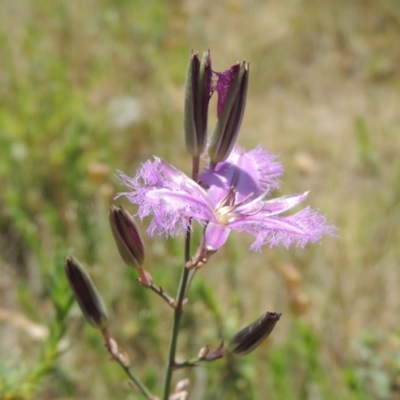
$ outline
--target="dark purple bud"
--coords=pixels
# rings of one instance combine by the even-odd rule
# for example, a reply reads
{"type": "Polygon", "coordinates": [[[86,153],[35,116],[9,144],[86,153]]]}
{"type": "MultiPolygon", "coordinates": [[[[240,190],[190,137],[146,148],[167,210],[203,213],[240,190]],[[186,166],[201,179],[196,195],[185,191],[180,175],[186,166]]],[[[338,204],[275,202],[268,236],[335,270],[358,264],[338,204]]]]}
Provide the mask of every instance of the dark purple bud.
{"type": "Polygon", "coordinates": [[[230,351],[236,355],[241,356],[249,353],[257,347],[269,336],[278,320],[282,314],[278,313],[267,312],[258,319],[235,334],[230,341],[228,347],[230,351]]]}
{"type": "Polygon", "coordinates": [[[145,256],[145,248],[139,231],[134,220],[126,210],[121,206],[115,207],[117,206],[111,205],[109,213],[109,219],[111,228],[117,247],[122,258],[127,265],[137,268],[142,267],[145,256]]]}
{"type": "Polygon", "coordinates": [[[197,54],[192,51],[189,62],[187,72],[185,86],[184,121],[184,125],[186,145],[188,152],[195,157],[199,156],[204,150],[207,138],[208,105],[211,95],[211,80],[212,76],[210,52],[208,51],[204,52],[201,62],[197,54]]]}
{"type": "Polygon", "coordinates": [[[71,288],[84,316],[88,322],[90,324],[94,327],[101,330],[107,327],[108,323],[108,316],[106,308],[101,297],[87,272],[85,270],[74,257],[70,256],[65,259],[65,272],[71,288]]]}
{"type": "Polygon", "coordinates": [[[222,73],[218,73],[218,82],[215,89],[218,93],[218,107],[217,105],[218,118],[217,123],[210,141],[209,152],[211,167],[213,167],[219,162],[226,160],[233,148],[241,125],[246,103],[249,74],[249,64],[245,62],[236,64],[226,71],[222,73]]]}

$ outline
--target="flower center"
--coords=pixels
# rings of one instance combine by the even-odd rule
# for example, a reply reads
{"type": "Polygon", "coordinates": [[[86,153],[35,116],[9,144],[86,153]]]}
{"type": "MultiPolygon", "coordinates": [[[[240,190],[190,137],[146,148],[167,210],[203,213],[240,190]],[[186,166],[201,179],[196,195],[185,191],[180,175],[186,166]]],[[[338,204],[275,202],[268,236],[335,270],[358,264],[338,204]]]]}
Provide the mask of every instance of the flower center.
{"type": "Polygon", "coordinates": [[[222,225],[227,225],[241,218],[246,216],[247,214],[241,212],[237,212],[238,208],[248,201],[249,198],[253,196],[253,193],[251,193],[240,201],[236,203],[236,190],[232,185],[227,192],[223,197],[216,205],[214,210],[214,214],[218,222],[222,225]]]}
{"type": "Polygon", "coordinates": [[[235,208],[235,202],[236,192],[233,186],[229,188],[229,189],[219,202],[215,206],[214,214],[218,222],[223,225],[227,225],[231,220],[232,215],[231,215],[235,208]]]}

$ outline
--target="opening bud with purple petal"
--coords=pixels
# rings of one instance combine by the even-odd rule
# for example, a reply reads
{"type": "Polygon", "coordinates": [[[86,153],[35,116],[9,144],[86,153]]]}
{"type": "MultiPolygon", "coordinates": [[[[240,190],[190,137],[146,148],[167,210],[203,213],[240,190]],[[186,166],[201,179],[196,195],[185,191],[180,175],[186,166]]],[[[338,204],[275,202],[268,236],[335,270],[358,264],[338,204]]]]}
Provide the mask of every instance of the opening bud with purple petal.
{"type": "Polygon", "coordinates": [[[218,81],[215,89],[218,93],[218,103],[217,108],[218,118],[210,143],[208,151],[209,153],[211,168],[214,168],[216,164],[226,160],[231,152],[235,143],[241,125],[246,103],[249,74],[249,64],[244,61],[241,63],[237,63],[228,70],[221,73],[217,73],[218,81]]]}
{"type": "Polygon", "coordinates": [[[70,256],[65,259],[65,272],[71,288],[84,316],[90,325],[98,329],[102,330],[106,328],[108,324],[108,314],[104,303],[89,275],[81,264],[73,257],[70,256]]]}
{"type": "Polygon", "coordinates": [[[228,347],[231,352],[236,355],[242,356],[251,352],[257,347],[269,336],[278,320],[280,319],[281,313],[266,312],[258,319],[235,334],[230,341],[228,347]]]}
{"type": "Polygon", "coordinates": [[[200,61],[198,54],[192,51],[189,62],[187,72],[185,86],[184,121],[185,138],[187,151],[194,157],[200,156],[204,150],[207,137],[208,106],[211,95],[211,80],[212,76],[210,52],[207,50],[200,61]]]}
{"type": "Polygon", "coordinates": [[[109,219],[112,232],[119,252],[122,258],[127,265],[137,268],[141,268],[143,264],[145,256],[145,250],[142,238],[134,220],[128,212],[121,206],[117,206],[111,205],[109,213],[109,219]]]}

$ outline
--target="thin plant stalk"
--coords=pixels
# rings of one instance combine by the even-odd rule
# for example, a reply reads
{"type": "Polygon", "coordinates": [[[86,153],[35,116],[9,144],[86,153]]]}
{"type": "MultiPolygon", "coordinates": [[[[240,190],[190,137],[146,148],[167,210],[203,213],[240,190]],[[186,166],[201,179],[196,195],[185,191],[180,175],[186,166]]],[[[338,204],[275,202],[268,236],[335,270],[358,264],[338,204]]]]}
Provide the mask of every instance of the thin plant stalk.
{"type": "Polygon", "coordinates": [[[199,174],[200,160],[199,156],[193,156],[192,159],[192,179],[196,181],[197,183],[197,178],[199,174]]]}
{"type": "Polygon", "coordinates": [[[107,328],[102,330],[102,334],[105,341],[105,345],[113,359],[120,365],[134,385],[133,387],[140,393],[148,400],[157,400],[150,392],[147,388],[136,376],[130,368],[129,364],[129,360],[125,354],[119,349],[117,344],[111,336],[107,328]]]}
{"type": "Polygon", "coordinates": [[[142,395],[148,400],[155,400],[155,398],[147,389],[135,375],[129,367],[124,365],[123,363],[118,360],[117,361],[123,369],[130,379],[136,386],[142,395]]]}
{"type": "MultiPolygon", "coordinates": [[[[189,225],[186,231],[184,250],[184,261],[179,285],[176,299],[176,303],[174,311],[174,318],[170,341],[167,364],[165,374],[164,390],[163,395],[163,400],[168,400],[171,389],[171,383],[173,372],[176,362],[175,360],[178,336],[179,332],[181,318],[183,311],[183,303],[188,286],[190,283],[190,271],[186,266],[191,259],[190,250],[192,226],[191,227],[191,219],[189,225]]],[[[192,179],[196,181],[199,171],[199,156],[195,157],[192,157],[192,179]]]]}
{"type": "Polygon", "coordinates": [[[183,311],[183,303],[188,283],[189,273],[189,269],[185,267],[190,258],[191,225],[190,224],[186,232],[185,241],[185,247],[184,262],[177,295],[176,306],[174,312],[174,318],[170,341],[167,365],[166,367],[163,400],[168,400],[171,388],[171,382],[173,371],[175,364],[175,359],[178,335],[179,331],[181,318],[183,311]]]}

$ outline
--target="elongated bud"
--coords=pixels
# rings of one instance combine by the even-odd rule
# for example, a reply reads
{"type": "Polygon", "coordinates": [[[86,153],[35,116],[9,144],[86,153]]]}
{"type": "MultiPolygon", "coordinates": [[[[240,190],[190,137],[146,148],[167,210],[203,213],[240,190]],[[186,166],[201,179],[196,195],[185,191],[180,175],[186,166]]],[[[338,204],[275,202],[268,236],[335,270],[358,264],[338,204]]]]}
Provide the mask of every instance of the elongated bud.
{"type": "Polygon", "coordinates": [[[134,220],[126,210],[121,206],[115,207],[117,206],[111,205],[109,213],[109,219],[111,228],[117,247],[122,258],[128,266],[132,266],[139,269],[143,264],[145,256],[145,248],[139,231],[134,220]]]}
{"type": "Polygon", "coordinates": [[[237,63],[228,70],[219,74],[219,80],[216,87],[219,96],[218,105],[218,119],[210,142],[209,151],[210,162],[212,169],[219,162],[226,160],[233,148],[241,125],[246,103],[249,74],[249,64],[244,61],[241,64],[237,63]]]}
{"type": "Polygon", "coordinates": [[[185,138],[187,151],[194,157],[201,155],[205,147],[207,135],[208,106],[211,95],[211,80],[212,74],[210,53],[209,50],[203,53],[202,61],[199,60],[198,54],[192,51],[189,62],[187,72],[185,86],[184,121],[185,138]]]}
{"type": "Polygon", "coordinates": [[[94,327],[101,330],[107,327],[108,323],[108,315],[104,303],[90,277],[83,267],[74,257],[70,256],[65,259],[65,272],[71,288],[84,316],[88,322],[90,324],[94,327]]]}
{"type": "Polygon", "coordinates": [[[230,341],[228,347],[230,351],[236,355],[241,356],[249,353],[261,344],[265,338],[269,336],[278,320],[279,320],[281,315],[280,313],[267,312],[258,319],[235,334],[230,341]]]}

